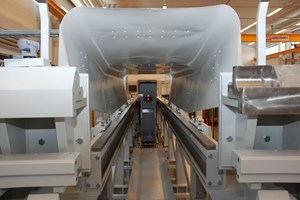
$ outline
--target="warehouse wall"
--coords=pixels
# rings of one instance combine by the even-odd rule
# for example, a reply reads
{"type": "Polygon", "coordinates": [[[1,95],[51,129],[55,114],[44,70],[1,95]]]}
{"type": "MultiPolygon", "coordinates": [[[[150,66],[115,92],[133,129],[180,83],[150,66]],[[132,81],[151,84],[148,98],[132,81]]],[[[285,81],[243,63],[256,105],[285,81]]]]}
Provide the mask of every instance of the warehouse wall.
{"type": "MultiPolygon", "coordinates": [[[[299,52],[289,53],[284,53],[284,50],[283,53],[281,55],[274,57],[270,58],[269,59],[267,55],[266,64],[269,65],[275,65],[294,64],[300,64],[300,50],[299,52]]],[[[256,65],[256,49],[247,45],[242,45],[242,62],[244,66],[251,65],[256,65]]]]}
{"type": "Polygon", "coordinates": [[[267,64],[270,65],[275,65],[292,64],[300,64],[300,52],[294,52],[296,53],[291,53],[283,54],[278,57],[272,58],[267,59],[267,64]]]}
{"type": "Polygon", "coordinates": [[[242,63],[244,66],[253,65],[255,64],[254,58],[255,58],[256,53],[254,48],[250,47],[247,45],[242,45],[242,63]]]}

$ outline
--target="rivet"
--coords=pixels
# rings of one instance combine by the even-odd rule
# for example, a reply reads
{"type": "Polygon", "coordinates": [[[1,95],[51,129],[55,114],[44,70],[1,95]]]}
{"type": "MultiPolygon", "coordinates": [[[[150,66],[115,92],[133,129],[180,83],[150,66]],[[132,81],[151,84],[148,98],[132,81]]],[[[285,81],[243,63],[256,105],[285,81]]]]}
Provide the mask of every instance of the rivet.
{"type": "Polygon", "coordinates": [[[81,138],[79,138],[75,141],[79,144],[82,144],[83,143],[83,139],[81,138]]]}
{"type": "Polygon", "coordinates": [[[269,136],[265,136],[263,137],[265,142],[270,142],[271,141],[271,137],[269,136]]]}
{"type": "Polygon", "coordinates": [[[40,139],[38,142],[40,146],[41,144],[41,146],[45,144],[45,140],[44,139],[40,139]]]}
{"type": "Polygon", "coordinates": [[[229,142],[232,142],[233,141],[233,137],[231,136],[230,136],[225,139],[229,142]]]}

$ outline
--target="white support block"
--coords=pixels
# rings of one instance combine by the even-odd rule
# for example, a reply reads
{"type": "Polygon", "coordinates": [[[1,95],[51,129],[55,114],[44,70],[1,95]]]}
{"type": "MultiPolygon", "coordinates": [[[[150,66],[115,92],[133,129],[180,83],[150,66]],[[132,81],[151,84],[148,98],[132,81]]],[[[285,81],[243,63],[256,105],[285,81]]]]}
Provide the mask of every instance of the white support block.
{"type": "Polygon", "coordinates": [[[19,118],[62,117],[74,117],[77,108],[86,104],[84,100],[82,87],[80,87],[79,73],[75,67],[2,67],[0,70],[0,118],[19,118]]]}
{"type": "Polygon", "coordinates": [[[239,150],[234,150],[232,157],[232,164],[237,172],[237,180],[241,183],[265,183],[270,182],[285,183],[283,182],[295,183],[300,182],[300,151],[296,150],[239,150]]]}
{"type": "Polygon", "coordinates": [[[60,200],[59,194],[30,194],[32,195],[28,195],[27,200],[60,200]]]}
{"type": "Polygon", "coordinates": [[[273,191],[262,190],[258,191],[258,192],[256,200],[271,200],[269,199],[276,200],[290,200],[289,194],[288,192],[284,190],[280,191],[273,191]]]}
{"type": "Polygon", "coordinates": [[[38,67],[51,66],[50,61],[46,59],[42,58],[25,58],[23,59],[4,59],[4,66],[7,67],[38,67]]]}
{"type": "Polygon", "coordinates": [[[47,186],[51,187],[56,186],[63,186],[76,185],[77,183],[78,169],[82,166],[80,155],[80,153],[76,152],[68,152],[64,153],[54,153],[32,154],[20,154],[0,155],[0,188],[28,187],[43,186],[47,186]]]}

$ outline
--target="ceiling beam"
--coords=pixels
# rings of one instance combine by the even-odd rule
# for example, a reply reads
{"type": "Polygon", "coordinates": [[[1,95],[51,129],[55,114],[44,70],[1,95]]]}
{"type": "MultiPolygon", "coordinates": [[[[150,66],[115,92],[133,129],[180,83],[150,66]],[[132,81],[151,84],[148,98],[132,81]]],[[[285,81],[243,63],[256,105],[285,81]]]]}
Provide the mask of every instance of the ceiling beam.
{"type": "Polygon", "coordinates": [[[66,13],[63,9],[56,4],[53,0],[47,0],[48,6],[50,13],[57,17],[60,21],[61,21],[66,13]]]}
{"type": "MultiPolygon", "coordinates": [[[[266,34],[266,41],[269,42],[300,42],[300,34],[266,34]]],[[[241,34],[241,41],[244,42],[256,42],[256,35],[254,34],[241,34]]]]}

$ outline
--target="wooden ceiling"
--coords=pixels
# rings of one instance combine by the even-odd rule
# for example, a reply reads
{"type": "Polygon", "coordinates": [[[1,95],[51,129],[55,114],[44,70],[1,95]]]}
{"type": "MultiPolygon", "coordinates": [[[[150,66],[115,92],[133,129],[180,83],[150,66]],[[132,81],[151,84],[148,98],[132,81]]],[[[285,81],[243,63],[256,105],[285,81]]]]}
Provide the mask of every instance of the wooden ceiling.
{"type": "MultiPolygon", "coordinates": [[[[113,8],[161,8],[165,4],[169,8],[192,7],[196,7],[209,6],[221,4],[226,4],[232,7],[237,13],[240,19],[241,23],[241,30],[256,21],[256,16],[259,0],[68,0],[74,4],[79,3],[85,6],[97,7],[102,6],[113,8]]],[[[282,10],[272,16],[267,18],[267,33],[275,33],[283,29],[287,29],[285,33],[300,32],[300,25],[296,26],[297,23],[300,23],[300,0],[269,0],[269,6],[268,13],[270,13],[278,8],[282,8],[282,10]]],[[[255,25],[253,27],[242,33],[251,34],[255,33],[255,25]]]]}

